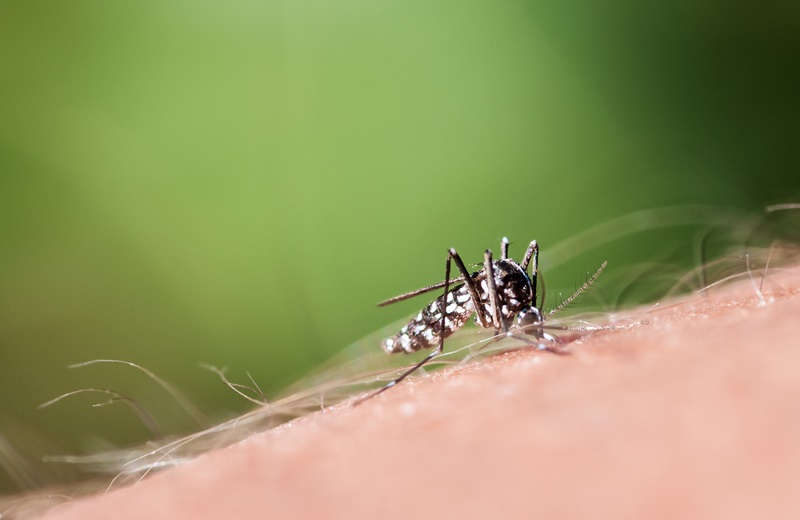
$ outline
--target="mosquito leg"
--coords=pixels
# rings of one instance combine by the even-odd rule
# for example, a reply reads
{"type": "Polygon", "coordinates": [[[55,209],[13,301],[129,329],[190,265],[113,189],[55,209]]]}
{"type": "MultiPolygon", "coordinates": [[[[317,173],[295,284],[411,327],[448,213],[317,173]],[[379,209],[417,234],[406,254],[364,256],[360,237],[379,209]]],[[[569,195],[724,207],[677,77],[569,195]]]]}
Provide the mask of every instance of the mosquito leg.
{"type": "Polygon", "coordinates": [[[520,265],[523,270],[527,271],[528,266],[531,260],[534,255],[536,257],[534,261],[534,275],[537,269],[538,259],[538,244],[536,240],[533,240],[529,245],[529,246],[520,265]]]}
{"type": "MultiPolygon", "coordinates": [[[[416,296],[445,286],[445,282],[443,281],[438,283],[431,285],[406,293],[394,297],[383,301],[377,304],[378,307],[384,306],[416,296]]],[[[456,284],[464,281],[464,277],[459,277],[449,280],[449,284],[456,284]]]]}
{"type": "Polygon", "coordinates": [[[508,333],[509,329],[508,325],[501,315],[501,311],[494,276],[494,270],[491,250],[486,249],[484,257],[484,268],[487,284],[487,288],[491,309],[492,324],[498,333],[501,329],[504,333],[508,333]]]}
{"type": "Polygon", "coordinates": [[[451,258],[455,261],[456,265],[464,279],[465,284],[472,300],[479,324],[484,328],[489,328],[492,324],[487,317],[478,292],[474,279],[467,269],[462,260],[454,248],[451,248],[448,253],[448,265],[451,258]]]}
{"type": "Polygon", "coordinates": [[[388,390],[402,381],[429,361],[440,354],[442,350],[441,344],[442,342],[440,337],[440,345],[432,352],[421,361],[381,388],[374,392],[366,396],[355,401],[353,404],[355,406],[360,404],[367,400],[372,398],[388,390]]]}
{"type": "Polygon", "coordinates": [[[532,340],[528,337],[516,334],[512,334],[509,336],[528,344],[539,350],[543,350],[554,354],[563,355],[568,355],[570,352],[561,347],[554,346],[563,344],[558,338],[545,332],[541,332],[541,338],[547,341],[549,344],[545,344],[538,342],[532,340]]]}
{"type": "Polygon", "coordinates": [[[506,260],[508,257],[509,241],[507,237],[503,237],[501,241],[501,259],[506,260]]]}
{"type": "Polygon", "coordinates": [[[533,297],[532,300],[535,306],[536,305],[537,293],[538,263],[539,249],[537,241],[533,240],[530,244],[520,265],[526,272],[529,264],[533,260],[530,278],[531,279],[532,293],[533,297]]]}
{"type": "Polygon", "coordinates": [[[537,278],[537,284],[541,289],[539,299],[540,297],[539,305],[536,307],[541,310],[544,306],[546,297],[546,285],[545,280],[546,279],[542,278],[541,283],[538,283],[538,275],[537,278]]]}
{"type": "MultiPolygon", "coordinates": [[[[538,268],[539,250],[538,245],[534,239],[531,245],[534,251],[533,256],[533,262],[531,272],[531,277],[532,295],[533,295],[532,302],[536,303],[537,290],[538,274],[538,268]]],[[[544,303],[544,293],[542,296],[542,301],[541,305],[545,304],[544,303]]]]}
{"type": "MultiPolygon", "coordinates": [[[[412,367],[404,372],[398,377],[381,388],[354,402],[354,406],[374,397],[386,391],[396,385],[431,360],[443,352],[445,333],[446,332],[447,314],[446,310],[448,298],[450,281],[451,261],[455,260],[457,266],[461,272],[465,279],[466,284],[474,301],[481,302],[477,296],[477,290],[470,274],[467,270],[455,249],[451,248],[448,252],[446,267],[444,287],[444,294],[438,301],[438,309],[441,315],[440,326],[440,330],[437,347],[429,355],[412,367]]],[[[482,309],[475,304],[476,311],[480,317],[482,309]]]]}

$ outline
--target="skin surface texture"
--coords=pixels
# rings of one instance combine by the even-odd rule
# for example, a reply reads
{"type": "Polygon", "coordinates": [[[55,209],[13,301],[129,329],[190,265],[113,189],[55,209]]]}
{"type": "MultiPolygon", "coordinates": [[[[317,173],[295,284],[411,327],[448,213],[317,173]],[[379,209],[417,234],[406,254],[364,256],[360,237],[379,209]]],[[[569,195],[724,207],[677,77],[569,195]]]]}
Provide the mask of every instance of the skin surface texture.
{"type": "Polygon", "coordinates": [[[770,271],[763,284],[763,300],[748,279],[691,298],[632,313],[648,323],[625,330],[596,333],[571,345],[572,355],[560,356],[525,349],[407,382],[357,407],[341,406],[311,415],[155,475],[135,485],[61,505],[46,516],[51,520],[161,518],[179,519],[258,518],[742,518],[800,519],[800,270],[770,271]]]}

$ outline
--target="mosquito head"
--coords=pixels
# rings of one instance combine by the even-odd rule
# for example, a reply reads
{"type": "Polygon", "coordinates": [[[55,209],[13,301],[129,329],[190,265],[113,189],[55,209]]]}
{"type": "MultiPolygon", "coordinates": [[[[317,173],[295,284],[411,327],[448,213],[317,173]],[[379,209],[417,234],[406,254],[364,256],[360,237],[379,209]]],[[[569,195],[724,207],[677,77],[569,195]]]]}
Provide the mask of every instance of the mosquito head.
{"type": "Polygon", "coordinates": [[[537,307],[531,306],[519,312],[517,316],[516,325],[526,333],[537,337],[541,337],[542,329],[541,327],[545,318],[537,307]]]}

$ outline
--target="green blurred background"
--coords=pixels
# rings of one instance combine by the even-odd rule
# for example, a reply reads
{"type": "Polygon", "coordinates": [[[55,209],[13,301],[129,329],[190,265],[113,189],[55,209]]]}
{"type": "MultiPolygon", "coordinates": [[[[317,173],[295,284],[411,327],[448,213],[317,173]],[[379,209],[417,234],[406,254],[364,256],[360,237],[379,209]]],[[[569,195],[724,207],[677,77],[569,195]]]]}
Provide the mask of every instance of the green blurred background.
{"type": "MultiPolygon", "coordinates": [[[[120,445],[141,443],[149,433],[125,407],[90,408],[101,396],[80,396],[39,411],[36,406],[62,393],[88,386],[117,389],[137,398],[153,410],[163,431],[182,434],[197,427],[155,384],[127,367],[105,365],[68,371],[67,364],[98,358],[126,359],[145,366],[182,389],[216,421],[251,407],[199,367],[200,361],[230,368],[230,377],[243,381],[248,370],[270,396],[358,338],[415,311],[423,300],[377,310],[374,302],[442,279],[446,247],[456,246],[467,261],[480,261],[482,251],[509,235],[516,256],[532,238],[540,240],[545,271],[549,246],[603,221],[640,209],[699,202],[757,212],[767,203],[796,200],[800,191],[799,98],[800,12],[797,2],[631,2],[418,1],[380,2],[351,0],[262,2],[99,1],[41,2],[0,1],[0,455],[34,459],[0,475],[0,490],[46,483],[59,469],[34,462],[43,453],[68,453],[97,448],[99,441],[120,445]]],[[[625,262],[644,261],[655,251],[684,249],[695,231],[681,228],[669,235],[647,234],[641,243],[592,253],[573,268],[550,272],[547,286],[569,290],[609,257],[609,280],[621,279],[625,262]]]]}

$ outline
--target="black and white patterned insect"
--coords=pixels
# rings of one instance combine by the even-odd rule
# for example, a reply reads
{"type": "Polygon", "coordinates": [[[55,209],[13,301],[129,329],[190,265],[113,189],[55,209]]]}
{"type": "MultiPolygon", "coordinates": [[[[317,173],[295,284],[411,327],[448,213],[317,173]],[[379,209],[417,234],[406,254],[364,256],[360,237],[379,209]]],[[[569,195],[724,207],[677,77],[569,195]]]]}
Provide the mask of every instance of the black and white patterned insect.
{"type": "MultiPolygon", "coordinates": [[[[436,346],[429,355],[385,386],[361,399],[357,403],[375,396],[397,384],[443,351],[445,339],[463,326],[474,313],[477,325],[508,336],[513,336],[532,344],[540,349],[558,353],[557,339],[543,331],[545,318],[537,305],[537,288],[539,247],[535,240],[530,243],[521,262],[508,257],[509,240],[504,237],[501,243],[501,260],[493,260],[491,249],[485,251],[483,268],[475,272],[468,271],[459,254],[452,248],[448,251],[444,281],[436,284],[394,297],[379,304],[383,306],[410,298],[443,287],[445,292],[423,309],[394,336],[383,341],[383,348],[388,353],[411,353],[436,346]],[[458,278],[450,279],[451,262],[455,262],[460,274],[458,278]],[[528,337],[516,335],[517,330],[524,332],[528,337]]],[[[600,273],[603,267],[570,297],[548,315],[563,307],[589,286],[600,273]]]]}

